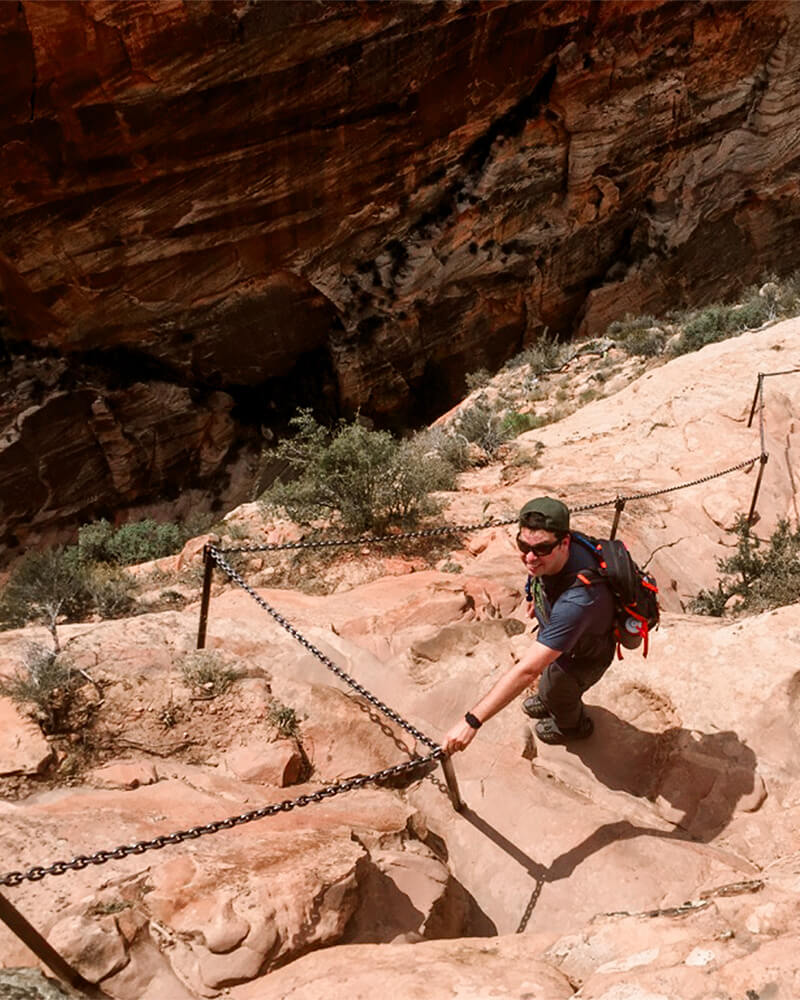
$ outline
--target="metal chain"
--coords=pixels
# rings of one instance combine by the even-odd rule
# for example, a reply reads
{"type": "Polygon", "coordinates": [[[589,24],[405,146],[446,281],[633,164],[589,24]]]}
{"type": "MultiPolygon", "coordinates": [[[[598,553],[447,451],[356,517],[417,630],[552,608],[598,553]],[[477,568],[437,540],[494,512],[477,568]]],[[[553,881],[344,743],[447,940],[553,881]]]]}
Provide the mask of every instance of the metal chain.
{"type": "Polygon", "coordinates": [[[220,549],[216,551],[228,554],[265,551],[282,551],[295,549],[336,547],[398,541],[403,539],[432,537],[438,535],[452,533],[467,533],[492,527],[516,523],[517,517],[504,520],[493,520],[471,525],[444,526],[395,534],[362,536],[357,538],[332,540],[304,541],[271,544],[267,543],[220,549]]]}
{"type": "MultiPolygon", "coordinates": [[[[227,554],[250,553],[266,551],[281,551],[311,548],[326,548],[387,542],[394,542],[406,539],[423,538],[446,534],[465,534],[494,527],[501,527],[517,523],[517,516],[508,519],[487,521],[475,524],[444,526],[396,534],[363,536],[358,538],[344,539],[255,544],[225,548],[215,548],[214,552],[227,554]]],[[[763,450],[762,455],[750,458],[728,468],[691,481],[662,489],[636,494],[620,496],[610,499],[570,508],[572,514],[585,512],[614,505],[620,501],[628,501],[648,498],[669,493],[704,483],[751,465],[763,457],[763,450]]]]}
{"type": "Polygon", "coordinates": [[[417,740],[436,750],[440,750],[439,745],[386,705],[348,674],[306,638],[249,585],[226,561],[220,553],[212,544],[206,547],[209,555],[234,583],[243,589],[283,628],[298,642],[318,659],[330,670],[385,715],[399,725],[417,740]]]}
{"type": "Polygon", "coordinates": [[[764,457],[763,451],[762,454],[746,460],[719,472],[715,473],[681,484],[663,489],[633,495],[621,496],[617,499],[626,501],[643,499],[665,494],[689,487],[701,484],[744,468],[753,464],[764,457]]]}
{"type": "Polygon", "coordinates": [[[420,767],[443,756],[443,750],[439,747],[425,757],[417,757],[412,760],[388,767],[368,775],[356,776],[326,786],[315,792],[302,795],[295,799],[272,804],[221,820],[197,826],[181,831],[128,845],[122,845],[110,850],[101,850],[89,855],[79,855],[68,861],[57,861],[48,866],[36,866],[24,871],[11,871],[0,876],[0,887],[16,887],[26,881],[36,882],[49,875],[62,875],[69,871],[80,871],[91,865],[97,865],[158,849],[225,830],[296,808],[302,807],[372,783],[379,783],[395,776],[420,767]]]}
{"type": "MultiPolygon", "coordinates": [[[[516,523],[516,518],[489,521],[474,525],[446,526],[387,536],[372,536],[344,540],[256,545],[225,549],[208,546],[208,553],[233,582],[240,586],[282,627],[337,676],[416,739],[431,748],[432,753],[367,775],[356,776],[324,787],[318,791],[203,825],[108,850],[101,850],[89,855],[79,855],[68,861],[57,861],[48,866],[35,866],[25,871],[13,871],[0,875],[0,887],[16,887],[27,881],[39,881],[49,875],[59,875],[158,849],[225,830],[326,799],[366,785],[383,781],[442,758],[445,754],[441,747],[387,706],[339,667],[307,639],[252,589],[224,559],[222,553],[249,552],[339,546],[428,537],[449,533],[463,533],[516,523]]],[[[615,498],[572,508],[571,513],[584,512],[625,501],[649,498],[703,483],[746,467],[765,457],[763,453],[720,472],[668,488],[615,498]]]]}

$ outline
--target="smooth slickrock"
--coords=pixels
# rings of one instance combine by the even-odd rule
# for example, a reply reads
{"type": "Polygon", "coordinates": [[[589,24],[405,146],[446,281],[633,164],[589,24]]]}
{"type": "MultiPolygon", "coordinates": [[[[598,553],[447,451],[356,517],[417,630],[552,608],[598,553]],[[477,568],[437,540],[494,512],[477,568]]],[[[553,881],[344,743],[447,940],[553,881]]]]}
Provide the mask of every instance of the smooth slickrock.
{"type": "Polygon", "coordinates": [[[38,726],[29,719],[23,718],[18,707],[6,697],[0,697],[0,775],[23,774],[35,774],[41,771],[52,758],[52,751],[38,726]]]}
{"type": "Polygon", "coordinates": [[[460,1000],[512,1000],[570,1000],[574,991],[568,979],[546,963],[536,959],[523,941],[506,938],[498,941],[427,942],[410,948],[367,946],[332,949],[323,954],[310,955],[270,976],[231,990],[232,1000],[313,1000],[346,996],[352,1000],[370,1000],[375,994],[377,983],[387,995],[402,997],[425,997],[434,1000],[456,997],[460,1000]]]}
{"type": "Polygon", "coordinates": [[[141,761],[116,761],[116,762],[94,769],[87,774],[87,781],[96,787],[110,789],[134,789],[144,785],[152,784],[159,779],[155,768],[152,763],[141,761]]]}
{"type": "MultiPolygon", "coordinates": [[[[692,594],[716,580],[716,559],[731,551],[726,523],[750,505],[754,474],[746,469],[705,482],[707,474],[759,453],[759,426],[746,427],[756,372],[790,368],[800,353],[800,321],[794,320],[715,345],[646,373],[625,389],[521,441],[543,460],[506,484],[500,463],[464,473],[445,516],[460,525],[511,514],[534,493],[553,493],[573,504],[610,502],[574,520],[591,532],[608,533],[615,495],[694,485],[626,504],[618,532],[660,581],[665,611],[647,657],[628,651],[585,697],[596,731],[587,741],[556,748],[537,743],[516,704],[485,723],[469,750],[452,761],[466,808],[454,812],[439,764],[317,802],[312,796],[325,785],[427,755],[445,732],[535,641],[527,619],[514,523],[453,539],[462,574],[428,570],[371,580],[326,595],[260,587],[257,594],[306,639],[303,645],[242,588],[215,583],[207,634],[207,662],[238,671],[239,679],[218,697],[196,696],[184,681],[182,666],[195,646],[198,608],[59,627],[75,663],[105,682],[99,720],[83,734],[86,753],[102,753],[102,773],[129,777],[132,759],[160,780],[134,788],[59,787],[0,805],[0,853],[11,870],[144,840],[307,796],[296,807],[210,834],[13,889],[18,906],[119,1000],[193,1000],[229,989],[236,1000],[374,995],[376,988],[400,996],[562,1000],[576,992],[593,1000],[768,997],[795,1000],[800,892],[800,774],[796,760],[800,603],[743,618],[705,619],[684,610],[692,594]],[[311,775],[290,791],[240,779],[224,766],[242,748],[270,744],[278,717],[293,728],[311,775]],[[343,672],[373,693],[373,701],[345,686],[343,672]],[[387,704],[408,726],[381,713],[387,704]]],[[[755,531],[767,538],[781,517],[796,517],[796,417],[800,381],[795,374],[767,380],[763,429],[769,450],[755,531]]],[[[6,672],[25,654],[32,631],[0,633],[0,662],[6,672]]],[[[0,927],[0,962],[30,964],[22,945],[0,927]]]]}
{"type": "Polygon", "coordinates": [[[253,744],[233,748],[225,755],[225,764],[240,780],[269,784],[282,787],[295,783],[301,774],[302,766],[302,758],[296,745],[291,740],[282,740],[272,744],[253,744]]]}

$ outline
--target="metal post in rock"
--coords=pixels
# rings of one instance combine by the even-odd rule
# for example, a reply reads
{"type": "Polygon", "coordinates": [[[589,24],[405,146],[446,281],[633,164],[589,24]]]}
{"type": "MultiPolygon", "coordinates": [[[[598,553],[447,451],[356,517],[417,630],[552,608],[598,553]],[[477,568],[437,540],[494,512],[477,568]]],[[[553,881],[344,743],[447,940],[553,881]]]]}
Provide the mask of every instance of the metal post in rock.
{"type": "Polygon", "coordinates": [[[202,595],[196,648],[201,649],[205,648],[206,633],[210,600],[211,582],[215,561],[212,556],[207,545],[203,549],[204,573],[202,595]]]}
{"type": "Polygon", "coordinates": [[[753,400],[747,425],[748,429],[752,423],[756,408],[762,390],[764,374],[762,373],[758,373],[757,382],[753,400]]]}
{"type": "Polygon", "coordinates": [[[768,453],[762,453],[760,457],[760,464],[751,504],[747,519],[747,526],[752,525],[756,516],[756,505],[765,466],[769,457],[768,453]]]}
{"type": "Polygon", "coordinates": [[[463,810],[464,804],[461,798],[455,773],[451,759],[447,756],[442,756],[441,762],[447,786],[449,796],[454,809],[459,812],[463,810]]]}
{"type": "Polygon", "coordinates": [[[68,963],[4,896],[0,893],[0,918],[10,929],[59,979],[93,1000],[101,1000],[108,997],[106,993],[86,979],[68,963]]]}
{"type": "Polygon", "coordinates": [[[610,539],[615,539],[618,526],[621,514],[625,507],[625,498],[617,497],[615,501],[615,514],[610,534],[610,539]]]}

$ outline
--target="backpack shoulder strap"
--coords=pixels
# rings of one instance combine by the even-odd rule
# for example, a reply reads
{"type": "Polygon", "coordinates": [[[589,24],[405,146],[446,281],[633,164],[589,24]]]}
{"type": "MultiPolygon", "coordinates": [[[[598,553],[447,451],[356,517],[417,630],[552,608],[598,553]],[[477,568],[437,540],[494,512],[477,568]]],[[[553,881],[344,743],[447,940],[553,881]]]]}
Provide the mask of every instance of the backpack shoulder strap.
{"type": "Polygon", "coordinates": [[[599,567],[601,559],[597,546],[597,540],[591,537],[578,532],[572,531],[570,534],[573,540],[587,550],[591,552],[598,564],[597,568],[580,570],[575,577],[575,581],[572,585],[580,584],[589,586],[596,583],[605,581],[605,576],[599,567]]]}

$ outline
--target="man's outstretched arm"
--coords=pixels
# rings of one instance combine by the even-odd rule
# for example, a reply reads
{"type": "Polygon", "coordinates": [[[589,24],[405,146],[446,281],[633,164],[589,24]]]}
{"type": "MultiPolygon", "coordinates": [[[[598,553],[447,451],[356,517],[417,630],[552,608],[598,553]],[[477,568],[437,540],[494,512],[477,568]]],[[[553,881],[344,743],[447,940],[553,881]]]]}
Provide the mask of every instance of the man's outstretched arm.
{"type": "MultiPolygon", "coordinates": [[[[561,651],[553,650],[539,642],[534,642],[531,649],[520,661],[507,671],[469,713],[482,723],[493,717],[538,678],[547,666],[561,655],[561,651]]],[[[477,730],[463,719],[448,731],[442,746],[448,754],[466,749],[474,737],[477,730]]]]}

